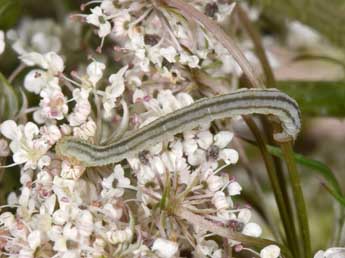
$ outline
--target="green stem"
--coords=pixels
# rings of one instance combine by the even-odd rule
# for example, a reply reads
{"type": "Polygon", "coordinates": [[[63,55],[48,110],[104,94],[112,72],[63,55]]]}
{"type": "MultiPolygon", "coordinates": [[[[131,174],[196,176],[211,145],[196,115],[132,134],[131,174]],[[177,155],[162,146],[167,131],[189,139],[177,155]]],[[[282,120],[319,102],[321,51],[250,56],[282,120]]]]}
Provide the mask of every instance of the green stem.
{"type": "MultiPolygon", "coordinates": [[[[261,35],[253,24],[250,20],[247,14],[243,10],[240,5],[237,5],[236,8],[239,19],[244,28],[253,42],[256,54],[260,62],[265,76],[266,82],[267,87],[276,87],[276,80],[273,71],[271,67],[262,42],[261,35]]],[[[293,211],[286,184],[285,177],[282,166],[281,161],[276,157],[272,156],[274,165],[278,180],[279,186],[281,190],[284,201],[287,211],[289,217],[294,228],[295,226],[293,211]]],[[[267,120],[266,116],[261,119],[263,125],[265,134],[268,138],[268,142],[273,145],[275,143],[273,139],[273,131],[271,123],[267,120]]],[[[294,250],[295,254],[297,254],[297,250],[294,250]]]]}
{"type": "Polygon", "coordinates": [[[263,157],[266,168],[272,187],[278,207],[280,215],[282,219],[284,229],[286,233],[287,242],[295,257],[300,257],[297,253],[299,249],[296,241],[298,238],[296,230],[292,218],[289,214],[286,207],[284,198],[279,184],[279,180],[276,173],[272,157],[269,153],[265,142],[260,133],[260,132],[252,118],[249,116],[242,116],[244,120],[250,129],[256,139],[258,146],[263,157]]]}
{"type": "Polygon", "coordinates": [[[253,42],[256,54],[261,64],[264,74],[266,78],[266,83],[267,87],[275,87],[275,83],[276,83],[275,77],[270,65],[269,61],[264,48],[262,44],[261,36],[250,20],[248,16],[244,10],[242,9],[240,5],[236,5],[236,9],[239,19],[241,23],[253,42]]]}
{"type": "Polygon", "coordinates": [[[280,143],[280,144],[290,177],[291,184],[297,213],[298,221],[301,234],[303,242],[304,258],[311,258],[311,246],[309,228],[307,213],[307,211],[304,198],[296,165],[293,153],[292,145],[290,141],[288,142],[284,142],[280,143]]]}

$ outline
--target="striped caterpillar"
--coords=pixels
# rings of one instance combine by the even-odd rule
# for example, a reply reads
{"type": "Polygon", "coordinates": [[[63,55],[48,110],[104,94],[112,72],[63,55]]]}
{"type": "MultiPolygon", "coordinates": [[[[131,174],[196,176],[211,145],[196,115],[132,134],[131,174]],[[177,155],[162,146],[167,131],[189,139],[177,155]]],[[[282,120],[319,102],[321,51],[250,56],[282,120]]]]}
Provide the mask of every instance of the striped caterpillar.
{"type": "Polygon", "coordinates": [[[282,125],[283,131],[274,135],[274,137],[278,142],[287,137],[296,139],[301,127],[301,121],[299,108],[296,102],[286,94],[274,89],[241,89],[228,94],[207,98],[201,99],[190,105],[168,114],[135,131],[130,132],[121,139],[109,145],[103,146],[90,144],[73,138],[67,137],[57,144],[56,151],[60,155],[77,160],[85,167],[101,166],[117,162],[130,157],[149,147],[173,136],[178,133],[190,130],[202,124],[218,119],[243,115],[255,114],[272,115],[279,119],[282,125]]]}

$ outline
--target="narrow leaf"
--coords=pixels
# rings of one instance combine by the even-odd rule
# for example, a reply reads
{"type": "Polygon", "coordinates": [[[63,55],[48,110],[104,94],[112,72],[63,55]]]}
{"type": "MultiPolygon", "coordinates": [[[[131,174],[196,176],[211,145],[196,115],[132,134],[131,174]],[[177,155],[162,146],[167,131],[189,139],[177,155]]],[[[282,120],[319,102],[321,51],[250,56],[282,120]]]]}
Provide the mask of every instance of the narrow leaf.
{"type": "MultiPolygon", "coordinates": [[[[339,184],[336,178],[331,170],[326,165],[321,162],[316,160],[310,159],[300,154],[298,154],[294,153],[294,158],[295,160],[298,164],[311,169],[310,171],[314,172],[321,176],[332,186],[331,190],[335,193],[340,196],[342,196],[342,192],[339,184]]],[[[282,153],[280,149],[276,147],[272,146],[267,146],[270,153],[275,156],[282,158],[282,153]]]]}
{"type": "Polygon", "coordinates": [[[0,0],[0,29],[5,30],[11,28],[17,21],[21,13],[22,7],[22,1],[18,0],[0,0]]]}
{"type": "Polygon", "coordinates": [[[19,98],[17,93],[4,76],[0,73],[0,121],[6,120],[7,119],[14,118],[17,113],[18,112],[20,107],[19,102],[19,98]]]}
{"type": "Polygon", "coordinates": [[[310,116],[318,116],[316,117],[324,116],[341,117],[345,117],[345,82],[339,81],[278,81],[276,87],[280,90],[288,94],[297,101],[301,109],[303,115],[310,116]]]}

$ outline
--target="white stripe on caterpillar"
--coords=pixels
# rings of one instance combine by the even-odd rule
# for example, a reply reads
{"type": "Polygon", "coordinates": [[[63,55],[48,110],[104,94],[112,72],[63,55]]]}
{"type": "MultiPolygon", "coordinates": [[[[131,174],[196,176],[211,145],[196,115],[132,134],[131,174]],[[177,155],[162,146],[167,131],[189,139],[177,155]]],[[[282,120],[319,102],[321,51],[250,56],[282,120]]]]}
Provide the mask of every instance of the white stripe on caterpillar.
{"type": "Polygon", "coordinates": [[[100,166],[118,162],[124,159],[128,158],[153,145],[184,131],[190,130],[202,124],[211,122],[216,119],[253,114],[273,115],[279,119],[284,132],[274,135],[276,140],[282,139],[282,136],[296,139],[301,127],[301,121],[299,108],[296,102],[286,94],[275,89],[240,89],[229,94],[221,95],[209,98],[201,99],[188,106],[166,115],[137,130],[131,132],[121,139],[109,145],[101,146],[90,144],[73,138],[67,137],[57,144],[56,150],[59,155],[78,160],[82,165],[87,167],[100,166]]]}

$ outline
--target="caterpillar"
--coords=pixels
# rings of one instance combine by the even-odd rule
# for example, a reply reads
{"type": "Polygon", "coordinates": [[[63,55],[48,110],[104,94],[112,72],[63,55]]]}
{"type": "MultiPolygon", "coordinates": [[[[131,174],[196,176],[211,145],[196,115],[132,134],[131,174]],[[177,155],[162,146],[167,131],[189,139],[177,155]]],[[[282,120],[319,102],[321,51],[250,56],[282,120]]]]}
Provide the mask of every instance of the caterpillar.
{"type": "Polygon", "coordinates": [[[272,115],[278,118],[281,123],[283,131],[274,135],[274,137],[278,142],[287,137],[296,139],[301,127],[301,120],[300,111],[296,101],[284,93],[276,89],[241,89],[230,93],[209,98],[204,98],[196,101],[192,104],[155,120],[149,124],[137,130],[132,131],[119,140],[109,145],[95,145],[70,137],[66,137],[57,143],[56,150],[58,154],[78,161],[85,167],[101,166],[111,164],[133,156],[143,150],[149,147],[184,131],[190,130],[202,124],[211,122],[212,120],[243,115],[255,114],[272,115]]]}

